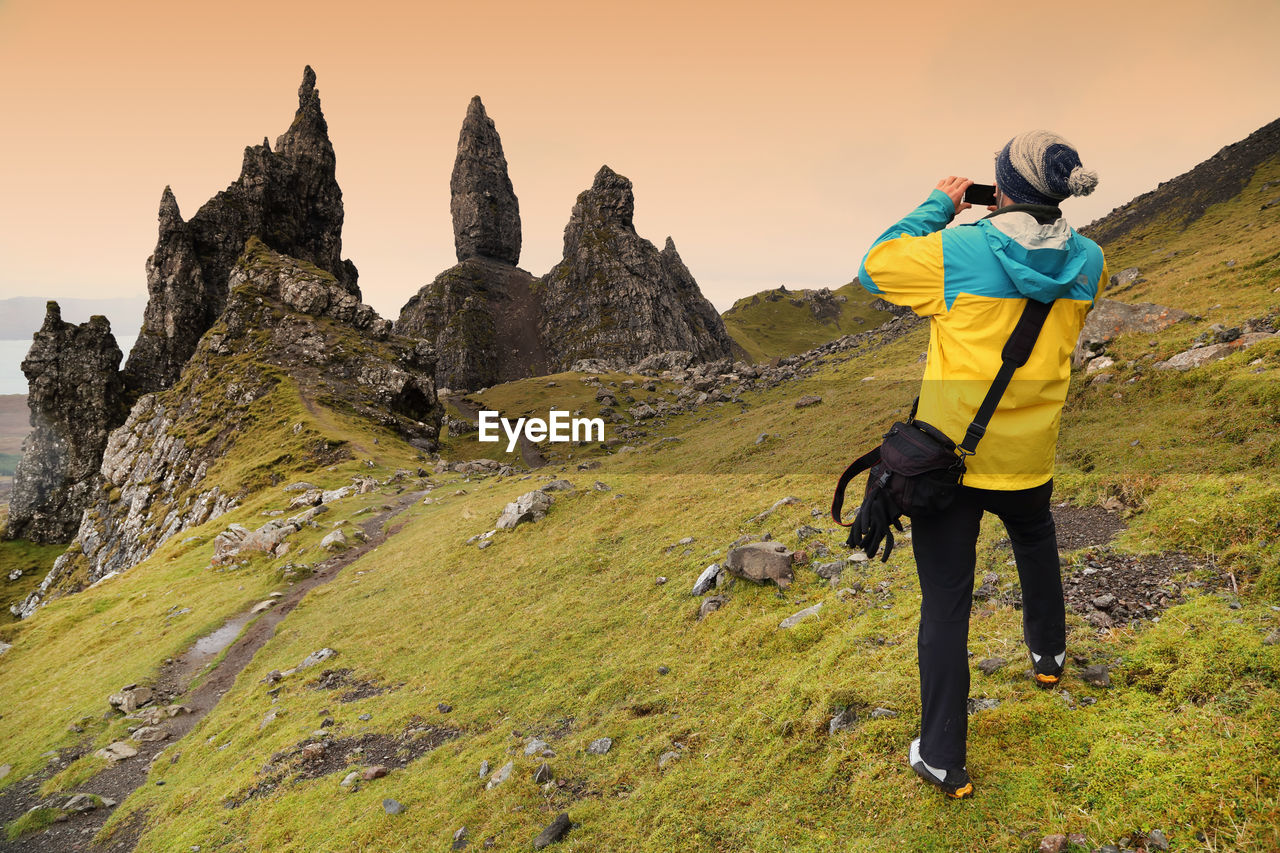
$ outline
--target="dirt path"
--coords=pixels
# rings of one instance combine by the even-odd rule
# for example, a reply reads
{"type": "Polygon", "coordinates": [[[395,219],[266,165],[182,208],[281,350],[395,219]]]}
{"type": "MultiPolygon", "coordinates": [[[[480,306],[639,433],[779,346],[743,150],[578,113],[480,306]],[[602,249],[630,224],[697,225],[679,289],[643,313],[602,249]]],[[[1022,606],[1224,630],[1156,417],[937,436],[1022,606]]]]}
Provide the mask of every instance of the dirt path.
{"type": "MultiPolygon", "coordinates": [[[[525,465],[531,469],[541,467],[548,464],[536,444],[528,440],[522,433],[519,438],[519,443],[522,459],[525,465]]],[[[478,421],[480,408],[475,404],[461,395],[453,395],[448,398],[463,414],[473,421],[478,421]]]]}
{"type": "MultiPolygon", "coordinates": [[[[260,649],[266,644],[280,624],[309,591],[335,578],[341,570],[400,531],[403,521],[384,530],[385,523],[404,512],[427,492],[415,491],[398,495],[387,508],[360,524],[367,540],[318,564],[312,576],[289,587],[271,609],[259,615],[240,613],[211,634],[196,642],[187,652],[162,667],[154,685],[158,697],[152,706],[172,702],[186,706],[190,711],[159,723],[169,736],[159,743],[135,744],[138,754],[102,771],[88,781],[74,788],[74,793],[90,793],[119,803],[145,782],[149,765],[160,751],[174,759],[182,750],[181,739],[216,705],[260,649]],[[192,684],[223,651],[225,655],[193,689],[192,684]]],[[[132,819],[102,845],[92,840],[111,814],[110,808],[97,808],[54,824],[45,831],[8,842],[0,838],[0,851],[38,851],[42,853],[75,853],[79,851],[127,851],[134,849],[146,821],[132,819]]],[[[42,799],[37,791],[42,783],[76,757],[89,751],[88,743],[78,748],[64,751],[59,765],[31,780],[15,784],[0,794],[0,822],[8,823],[42,802],[62,806],[72,792],[42,799]]]]}

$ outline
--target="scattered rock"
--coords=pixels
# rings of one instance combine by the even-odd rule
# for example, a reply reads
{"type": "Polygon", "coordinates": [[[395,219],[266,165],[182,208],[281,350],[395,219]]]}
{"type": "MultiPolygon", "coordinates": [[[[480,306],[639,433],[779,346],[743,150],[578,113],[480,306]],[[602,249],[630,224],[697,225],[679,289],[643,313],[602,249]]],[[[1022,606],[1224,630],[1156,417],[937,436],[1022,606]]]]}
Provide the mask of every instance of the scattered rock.
{"type": "Polygon", "coordinates": [[[692,590],[692,594],[696,596],[704,595],[714,587],[722,570],[719,564],[713,562],[700,574],[695,583],[692,590]]]}
{"type": "Polygon", "coordinates": [[[361,770],[360,778],[364,781],[370,781],[384,777],[388,774],[388,768],[383,765],[374,765],[361,770]]]}
{"type": "Polygon", "coordinates": [[[713,595],[705,598],[699,609],[699,619],[703,619],[709,614],[719,609],[725,605],[728,600],[725,596],[717,595],[713,595]]]}
{"type": "Polygon", "coordinates": [[[990,676],[1005,666],[1009,662],[1001,657],[993,657],[982,660],[977,664],[977,668],[984,673],[984,675],[990,676]]]}
{"type": "Polygon", "coordinates": [[[383,801],[383,807],[386,814],[391,815],[397,815],[403,813],[407,808],[395,799],[385,798],[383,801]]]}
{"type": "Polygon", "coordinates": [[[143,726],[135,731],[130,738],[139,743],[145,743],[158,742],[167,739],[169,735],[168,731],[156,726],[143,726]]]}
{"type": "Polygon", "coordinates": [[[1081,679],[1090,684],[1100,687],[1107,688],[1111,686],[1111,681],[1109,673],[1109,667],[1105,664],[1096,664],[1084,668],[1081,673],[1081,679]]]}
{"type": "Polygon", "coordinates": [[[540,850],[561,840],[571,828],[571,822],[567,813],[561,813],[533,839],[533,846],[534,850],[540,850]]]}
{"type": "Polygon", "coordinates": [[[320,546],[323,550],[334,551],[345,550],[348,545],[347,538],[341,529],[335,529],[321,539],[320,546]]]}
{"type": "Polygon", "coordinates": [[[327,647],[316,651],[305,658],[296,668],[297,671],[301,671],[331,658],[337,654],[333,649],[327,647]]]}
{"type": "Polygon", "coordinates": [[[542,490],[533,490],[522,495],[515,501],[507,504],[503,512],[498,519],[495,526],[499,529],[511,529],[522,523],[529,522],[536,522],[544,517],[549,509],[553,500],[551,496],[542,490]]]}
{"type": "Polygon", "coordinates": [[[1157,362],[1152,366],[1157,369],[1170,369],[1183,371],[1195,368],[1224,358],[1238,350],[1246,349],[1257,343],[1280,338],[1280,333],[1255,332],[1241,335],[1237,338],[1228,342],[1195,348],[1178,353],[1165,361],[1157,362]]]}
{"type": "Polygon", "coordinates": [[[547,762],[543,761],[536,770],[533,776],[534,783],[542,784],[552,780],[553,775],[547,762]]]}
{"type": "Polygon", "coordinates": [[[351,787],[360,777],[360,771],[352,771],[346,775],[340,783],[340,787],[351,787]]]}
{"type": "Polygon", "coordinates": [[[658,766],[660,770],[664,769],[673,762],[681,758],[681,753],[677,751],[671,750],[672,751],[667,751],[660,755],[658,759],[658,766]]]}
{"type": "Polygon", "coordinates": [[[1153,846],[1162,851],[1166,851],[1170,849],[1170,844],[1167,837],[1161,829],[1152,829],[1147,835],[1147,841],[1149,845],[1153,846]]]}
{"type": "Polygon", "coordinates": [[[136,748],[129,744],[124,742],[114,742],[106,747],[95,752],[96,756],[104,759],[113,764],[119,761],[136,756],[138,752],[136,748]]]}
{"type": "Polygon", "coordinates": [[[566,491],[571,491],[575,488],[571,482],[564,479],[556,479],[542,486],[541,490],[545,492],[566,491]]]}
{"type": "Polygon", "coordinates": [[[524,755],[531,756],[540,752],[548,746],[544,740],[535,737],[530,739],[524,747],[524,755]]]}
{"type": "Polygon", "coordinates": [[[846,707],[839,712],[829,721],[828,728],[828,734],[833,735],[839,731],[851,730],[856,725],[857,719],[856,711],[851,707],[846,707]]]}
{"type": "Polygon", "coordinates": [[[97,800],[92,796],[81,792],[70,797],[62,807],[64,811],[74,813],[82,813],[95,810],[97,807],[97,800]]]}
{"type": "Polygon", "coordinates": [[[780,623],[779,627],[783,629],[788,629],[793,627],[802,621],[810,617],[817,617],[823,603],[819,602],[792,615],[786,618],[780,623]]]}
{"type": "Polygon", "coordinates": [[[587,752],[592,754],[601,755],[607,754],[610,750],[613,742],[611,738],[603,737],[592,741],[587,748],[587,752]]]}
{"type": "Polygon", "coordinates": [[[1037,847],[1037,853],[1062,853],[1065,851],[1068,841],[1065,835],[1059,834],[1044,836],[1037,847]]]}
{"type": "Polygon", "coordinates": [[[135,685],[130,685],[123,688],[118,692],[108,697],[108,703],[122,712],[128,714],[133,712],[152,701],[154,694],[151,688],[135,685]]]}
{"type": "Polygon", "coordinates": [[[812,406],[822,402],[822,397],[815,395],[804,395],[795,402],[794,407],[798,409],[812,406]]]}
{"type": "Polygon", "coordinates": [[[897,712],[887,708],[877,707],[872,711],[870,715],[872,719],[878,719],[893,718],[898,716],[897,712]]]}
{"type": "Polygon", "coordinates": [[[792,567],[793,553],[779,542],[754,542],[730,549],[725,564],[725,569],[736,576],[756,582],[773,581],[781,589],[788,588],[794,579],[794,573],[792,567]]]}
{"type": "Polygon", "coordinates": [[[830,580],[837,580],[841,575],[846,565],[845,560],[818,564],[813,565],[814,570],[820,577],[830,580]]]}
{"type": "Polygon", "coordinates": [[[984,711],[996,709],[1000,704],[1000,701],[996,699],[987,697],[974,697],[967,700],[967,711],[971,715],[984,711]]]}
{"type": "Polygon", "coordinates": [[[508,779],[513,769],[514,763],[509,761],[493,774],[486,785],[486,790],[491,789],[502,783],[508,779]]]}

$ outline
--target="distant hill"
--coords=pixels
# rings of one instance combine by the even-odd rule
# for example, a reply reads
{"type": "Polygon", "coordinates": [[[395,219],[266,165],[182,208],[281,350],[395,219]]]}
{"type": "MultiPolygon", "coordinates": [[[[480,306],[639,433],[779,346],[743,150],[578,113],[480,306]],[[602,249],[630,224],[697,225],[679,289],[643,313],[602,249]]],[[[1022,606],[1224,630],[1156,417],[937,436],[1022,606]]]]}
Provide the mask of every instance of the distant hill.
{"type": "Polygon", "coordinates": [[[833,291],[828,288],[813,290],[791,290],[783,286],[740,299],[722,315],[727,331],[749,362],[758,363],[777,357],[797,354],[844,335],[870,329],[891,318],[891,314],[873,307],[876,298],[854,281],[833,291]]]}
{"type": "Polygon", "coordinates": [[[136,335],[141,326],[143,313],[146,303],[146,295],[139,295],[135,297],[94,299],[44,297],[16,297],[0,300],[0,340],[30,340],[32,336],[43,324],[47,300],[54,299],[60,304],[63,318],[69,322],[83,322],[93,315],[105,315],[111,322],[112,332],[118,337],[136,335]]]}

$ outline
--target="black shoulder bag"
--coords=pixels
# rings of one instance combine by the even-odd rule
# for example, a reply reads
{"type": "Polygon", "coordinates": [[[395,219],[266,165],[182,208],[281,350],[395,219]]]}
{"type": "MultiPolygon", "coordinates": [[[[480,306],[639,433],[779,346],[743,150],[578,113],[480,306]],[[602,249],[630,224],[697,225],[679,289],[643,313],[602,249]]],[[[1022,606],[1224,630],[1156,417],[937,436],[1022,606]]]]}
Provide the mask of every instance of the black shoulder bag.
{"type": "Polygon", "coordinates": [[[885,435],[882,444],[855,460],[839,478],[834,494],[831,515],[839,525],[851,528],[847,546],[862,549],[873,558],[882,540],[886,543],[882,561],[887,561],[895,543],[890,526],[903,530],[900,517],[932,514],[946,509],[955,497],[966,470],[965,459],[973,454],[1013,375],[1028,359],[1052,304],[1029,299],[1001,354],[1002,364],[959,446],[934,426],[915,418],[918,397],[905,423],[897,421],[885,435]],[[862,505],[851,523],[840,520],[846,488],[854,476],[870,470],[862,505]]]}

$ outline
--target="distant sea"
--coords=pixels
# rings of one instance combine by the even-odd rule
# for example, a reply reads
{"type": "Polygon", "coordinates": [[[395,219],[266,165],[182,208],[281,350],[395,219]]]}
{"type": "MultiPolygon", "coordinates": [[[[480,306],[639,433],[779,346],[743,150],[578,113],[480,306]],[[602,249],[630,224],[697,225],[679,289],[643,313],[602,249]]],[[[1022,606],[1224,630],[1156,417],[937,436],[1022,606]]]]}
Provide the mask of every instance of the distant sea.
{"type": "MultiPolygon", "coordinates": [[[[24,340],[0,340],[0,394],[27,394],[29,384],[21,370],[21,364],[33,342],[29,338],[24,340]]],[[[117,336],[117,342],[125,359],[136,340],[136,336],[117,336]]]]}

